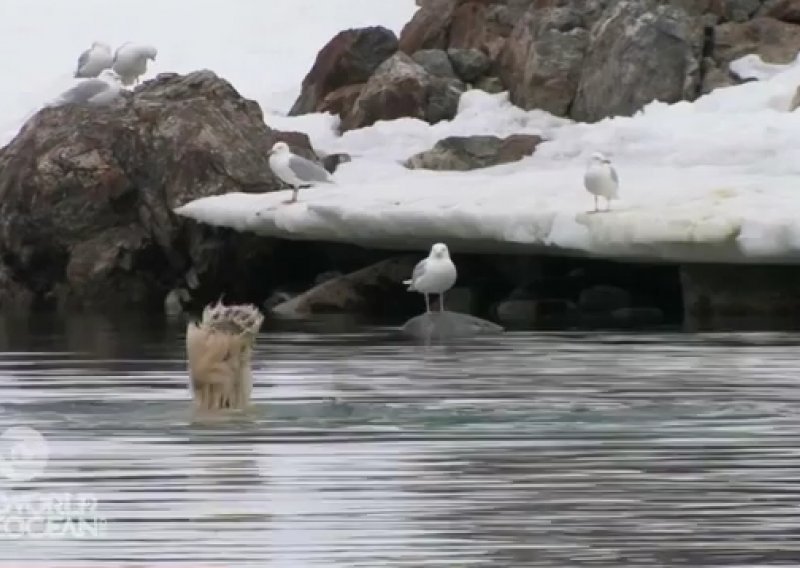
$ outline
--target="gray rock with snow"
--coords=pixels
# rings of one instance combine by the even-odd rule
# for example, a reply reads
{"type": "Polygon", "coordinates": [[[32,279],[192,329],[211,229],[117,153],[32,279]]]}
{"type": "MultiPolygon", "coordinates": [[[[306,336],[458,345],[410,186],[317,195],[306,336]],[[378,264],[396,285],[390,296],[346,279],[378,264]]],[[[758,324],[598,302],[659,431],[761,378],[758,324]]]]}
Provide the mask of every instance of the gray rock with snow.
{"type": "Polygon", "coordinates": [[[694,99],[700,93],[701,67],[704,33],[703,20],[689,16],[684,10],[670,5],[657,4],[652,0],[621,0],[610,5],[603,14],[603,24],[594,27],[575,99],[571,111],[572,118],[581,121],[594,122],[609,116],[621,115],[630,116],[654,100],[670,103],[694,99]]]}
{"type": "Polygon", "coordinates": [[[448,311],[441,312],[435,311],[421,314],[412,318],[404,324],[401,330],[404,335],[418,339],[427,340],[448,340],[474,337],[484,335],[497,335],[504,331],[503,327],[491,322],[466,314],[448,311]]]}

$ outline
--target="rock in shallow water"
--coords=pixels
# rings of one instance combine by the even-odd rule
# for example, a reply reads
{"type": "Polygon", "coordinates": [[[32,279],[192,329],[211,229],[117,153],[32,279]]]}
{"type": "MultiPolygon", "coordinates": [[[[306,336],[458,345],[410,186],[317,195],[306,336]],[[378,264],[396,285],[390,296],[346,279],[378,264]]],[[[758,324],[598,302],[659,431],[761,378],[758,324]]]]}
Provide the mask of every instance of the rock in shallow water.
{"type": "Polygon", "coordinates": [[[494,323],[467,314],[446,311],[442,312],[432,312],[424,313],[411,319],[404,324],[401,330],[403,334],[418,339],[428,340],[432,339],[445,340],[474,337],[481,335],[494,335],[502,333],[505,329],[494,323]]]}

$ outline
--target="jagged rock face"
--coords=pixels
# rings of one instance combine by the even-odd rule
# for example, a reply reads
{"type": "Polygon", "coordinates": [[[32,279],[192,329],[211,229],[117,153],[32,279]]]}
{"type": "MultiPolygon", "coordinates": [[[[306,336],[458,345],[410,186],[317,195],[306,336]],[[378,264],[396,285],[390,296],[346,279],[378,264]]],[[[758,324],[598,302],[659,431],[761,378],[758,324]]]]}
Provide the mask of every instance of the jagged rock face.
{"type": "Polygon", "coordinates": [[[593,27],[576,95],[570,114],[575,120],[592,122],[614,115],[630,115],[654,100],[671,103],[694,98],[699,94],[701,77],[700,72],[704,35],[702,22],[680,9],[667,5],[659,5],[642,0],[620,0],[602,14],[602,24],[593,27]]]}
{"type": "Polygon", "coordinates": [[[278,139],[311,149],[306,136],[293,133],[285,135],[265,126],[259,105],[240,96],[231,85],[207,70],[183,76],[172,74],[158,76],[109,108],[89,108],[70,105],[40,110],[0,154],[0,243],[5,264],[5,284],[1,292],[21,288],[40,301],[49,301],[65,306],[113,306],[160,305],[164,295],[191,267],[200,275],[216,262],[229,244],[220,241],[220,233],[188,223],[172,214],[171,209],[196,198],[233,191],[260,192],[276,190],[281,186],[269,169],[267,152],[278,139]]]}
{"type": "Polygon", "coordinates": [[[463,87],[457,80],[432,76],[420,65],[404,53],[397,53],[380,65],[361,91],[350,112],[342,119],[342,131],[369,126],[380,120],[389,120],[404,117],[418,118],[433,123],[454,117],[458,107],[458,103],[463,87]]]}
{"type": "Polygon", "coordinates": [[[517,161],[526,156],[532,155],[536,147],[542,140],[540,136],[519,134],[503,138],[487,135],[480,135],[464,137],[456,136],[446,138],[440,141],[431,149],[412,156],[407,162],[407,167],[414,169],[449,170],[463,171],[492,166],[517,161]]]}
{"type": "MultiPolygon", "coordinates": [[[[290,116],[320,111],[326,98],[330,94],[340,89],[354,85],[365,83],[380,64],[394,54],[398,48],[398,39],[393,32],[383,27],[372,27],[346,30],[339,33],[324,46],[319,53],[313,66],[303,81],[301,93],[290,111],[290,116]]],[[[332,110],[331,102],[327,102],[325,110],[332,110]]]]}

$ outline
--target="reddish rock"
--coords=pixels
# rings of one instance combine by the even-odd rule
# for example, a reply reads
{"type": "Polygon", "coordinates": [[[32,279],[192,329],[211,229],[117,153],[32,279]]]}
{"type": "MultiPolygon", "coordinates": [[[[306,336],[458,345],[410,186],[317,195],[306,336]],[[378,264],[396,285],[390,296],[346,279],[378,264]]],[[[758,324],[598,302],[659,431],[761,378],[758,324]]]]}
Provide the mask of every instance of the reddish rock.
{"type": "Polygon", "coordinates": [[[771,4],[765,4],[763,15],[769,17],[785,22],[796,24],[800,24],[800,0],[780,0],[771,4]]]}
{"type": "Polygon", "coordinates": [[[795,25],[780,21],[772,18],[760,17],[744,23],[729,22],[715,27],[714,41],[712,57],[719,66],[727,68],[727,64],[740,57],[753,53],[760,55],[766,61],[772,63],[788,63],[793,61],[800,48],[800,29],[795,25]]]}
{"type": "Polygon", "coordinates": [[[428,0],[422,4],[410,21],[406,24],[401,32],[399,40],[399,50],[409,55],[424,49],[447,49],[448,30],[452,21],[453,13],[460,0],[428,0]]]}
{"type": "Polygon", "coordinates": [[[497,7],[485,2],[472,1],[460,5],[454,11],[448,37],[448,48],[465,49],[477,49],[486,53],[493,59],[498,56],[505,44],[506,38],[510,35],[511,29],[498,24],[492,16],[493,12],[497,7]]]}
{"type": "Polygon", "coordinates": [[[461,90],[455,86],[460,82],[431,76],[425,69],[403,53],[397,53],[378,68],[366,84],[355,102],[351,113],[342,120],[342,131],[368,126],[380,120],[389,120],[405,117],[418,118],[432,123],[451,118],[455,115],[461,90]]]}
{"type": "Polygon", "coordinates": [[[365,85],[363,82],[359,84],[349,85],[340,88],[328,94],[321,103],[318,108],[318,112],[327,112],[338,115],[341,119],[347,116],[352,110],[365,85]]]}
{"type": "Polygon", "coordinates": [[[398,50],[398,40],[393,32],[383,27],[372,27],[346,30],[339,33],[321,49],[312,68],[303,80],[301,93],[290,111],[290,115],[296,115],[318,111],[322,103],[328,94],[342,87],[366,82],[378,66],[398,50]]]}

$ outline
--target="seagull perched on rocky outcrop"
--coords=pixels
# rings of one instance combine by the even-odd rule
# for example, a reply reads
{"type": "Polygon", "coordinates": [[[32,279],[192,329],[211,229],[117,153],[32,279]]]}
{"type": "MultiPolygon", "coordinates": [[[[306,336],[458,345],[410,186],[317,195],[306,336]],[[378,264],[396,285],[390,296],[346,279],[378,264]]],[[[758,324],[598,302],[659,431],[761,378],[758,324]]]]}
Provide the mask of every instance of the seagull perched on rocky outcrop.
{"type": "Polygon", "coordinates": [[[157,51],[155,47],[148,45],[143,45],[126,42],[117,49],[114,55],[113,64],[112,68],[118,73],[121,78],[123,85],[130,85],[138,82],[140,76],[146,72],[148,59],[155,61],[157,55],[157,51]]]}
{"type": "Polygon", "coordinates": [[[60,95],[50,106],[58,106],[66,104],[78,104],[94,106],[100,106],[107,105],[113,102],[120,96],[120,92],[122,88],[119,76],[111,69],[104,69],[97,78],[82,79],[74,86],[60,95]]]}
{"type": "Polygon", "coordinates": [[[432,247],[428,257],[419,262],[414,268],[411,279],[402,282],[409,285],[408,291],[416,291],[425,295],[426,312],[430,312],[429,294],[438,294],[440,300],[439,304],[440,312],[444,310],[444,293],[455,284],[457,277],[456,267],[450,258],[448,247],[442,243],[436,243],[432,247]]]}
{"type": "Polygon", "coordinates": [[[291,200],[286,201],[286,203],[293,203],[297,201],[299,189],[319,183],[334,183],[331,174],[321,166],[307,159],[292,153],[288,145],[284,142],[276,142],[269,153],[269,164],[272,171],[280,180],[292,187],[293,193],[291,200]]]}
{"type": "Polygon", "coordinates": [[[603,196],[606,200],[606,211],[610,210],[610,201],[618,197],[618,192],[619,182],[617,174],[609,159],[601,153],[597,152],[592,155],[584,177],[584,184],[587,190],[594,196],[595,206],[595,211],[599,211],[598,204],[598,197],[603,196]]]}
{"type": "Polygon", "coordinates": [[[110,46],[104,43],[95,41],[90,48],[81,53],[79,57],[74,77],[79,78],[95,78],[105,69],[112,67],[113,62],[113,58],[110,46]]]}
{"type": "Polygon", "coordinates": [[[211,411],[227,409],[244,410],[249,404],[252,388],[251,363],[253,345],[263,320],[263,314],[253,305],[224,305],[219,300],[216,304],[207,306],[203,311],[201,321],[188,324],[186,337],[187,355],[191,386],[195,407],[199,410],[211,411]]]}

